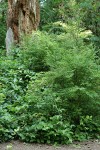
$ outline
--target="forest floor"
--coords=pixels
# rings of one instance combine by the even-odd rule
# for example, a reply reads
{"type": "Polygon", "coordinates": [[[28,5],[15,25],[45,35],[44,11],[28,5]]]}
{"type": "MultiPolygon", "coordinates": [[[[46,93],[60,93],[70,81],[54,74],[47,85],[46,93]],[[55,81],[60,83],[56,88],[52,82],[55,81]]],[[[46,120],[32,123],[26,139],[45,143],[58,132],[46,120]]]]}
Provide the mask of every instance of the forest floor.
{"type": "Polygon", "coordinates": [[[52,145],[54,146],[49,145],[39,144],[31,144],[25,143],[18,141],[13,141],[9,143],[4,143],[0,144],[0,150],[100,150],[100,141],[96,140],[91,140],[93,141],[81,142],[77,142],[67,146],[63,145],[64,146],[58,145],[60,146],[56,146],[52,145]],[[7,149],[7,147],[11,146],[9,145],[13,145],[11,147],[13,148],[9,149],[11,148],[7,149]]]}

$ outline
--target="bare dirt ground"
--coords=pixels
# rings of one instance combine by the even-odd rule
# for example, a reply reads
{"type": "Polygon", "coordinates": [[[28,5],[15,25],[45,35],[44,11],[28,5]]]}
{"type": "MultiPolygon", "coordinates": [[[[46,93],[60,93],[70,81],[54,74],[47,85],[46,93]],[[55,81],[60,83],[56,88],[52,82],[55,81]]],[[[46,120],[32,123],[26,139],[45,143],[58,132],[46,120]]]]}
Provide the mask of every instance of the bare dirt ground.
{"type": "Polygon", "coordinates": [[[9,143],[4,143],[0,144],[0,150],[100,150],[100,141],[96,140],[91,141],[84,142],[78,143],[80,142],[72,144],[68,146],[56,146],[52,145],[54,146],[48,145],[46,145],[42,144],[44,145],[38,144],[29,144],[18,141],[13,141],[9,143]]]}

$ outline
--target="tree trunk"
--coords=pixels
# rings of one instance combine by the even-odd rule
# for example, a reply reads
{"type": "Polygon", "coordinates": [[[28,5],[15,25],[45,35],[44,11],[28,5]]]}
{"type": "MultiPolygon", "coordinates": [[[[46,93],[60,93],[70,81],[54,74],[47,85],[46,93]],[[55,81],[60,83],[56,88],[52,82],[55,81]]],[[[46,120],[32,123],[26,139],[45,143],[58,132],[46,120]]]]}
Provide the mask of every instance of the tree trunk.
{"type": "Polygon", "coordinates": [[[32,30],[36,30],[39,24],[40,17],[39,14],[40,14],[39,11],[39,5],[38,0],[8,0],[8,14],[7,25],[8,29],[11,28],[14,36],[14,41],[19,42],[19,38],[23,33],[27,34],[32,32],[32,30]]]}

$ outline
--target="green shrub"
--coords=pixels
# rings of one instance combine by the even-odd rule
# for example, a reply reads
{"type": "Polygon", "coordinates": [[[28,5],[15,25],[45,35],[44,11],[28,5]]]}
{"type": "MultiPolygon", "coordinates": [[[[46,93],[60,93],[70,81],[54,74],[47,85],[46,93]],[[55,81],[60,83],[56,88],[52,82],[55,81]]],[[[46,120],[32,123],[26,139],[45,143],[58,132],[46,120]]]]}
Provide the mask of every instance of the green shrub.
{"type": "Polygon", "coordinates": [[[43,71],[47,71],[49,70],[49,66],[46,63],[46,56],[49,49],[54,49],[55,45],[53,45],[51,40],[49,36],[47,34],[39,33],[41,32],[37,32],[32,35],[27,37],[28,36],[24,37],[24,38],[21,43],[20,47],[19,58],[20,63],[24,65],[24,67],[30,70],[37,72],[43,71]]]}
{"type": "Polygon", "coordinates": [[[14,118],[14,116],[8,112],[7,108],[6,104],[7,105],[7,103],[5,104],[1,104],[0,102],[0,142],[8,141],[9,140],[14,139],[15,133],[14,134],[14,129],[15,129],[17,125],[16,122],[16,118],[14,118]]]}
{"type": "Polygon", "coordinates": [[[99,134],[100,132],[100,109],[99,111],[100,103],[100,87],[99,83],[100,79],[100,68],[99,64],[96,59],[96,55],[94,49],[92,45],[86,45],[80,37],[76,33],[71,34],[71,31],[68,32],[70,33],[57,35],[49,35],[46,33],[35,32],[33,35],[23,38],[19,47],[15,48],[12,52],[11,57],[5,57],[3,56],[0,60],[0,102],[1,103],[0,110],[1,111],[0,116],[1,135],[0,140],[3,141],[11,139],[15,137],[27,142],[50,143],[60,143],[65,144],[70,143],[75,140],[85,140],[91,138],[100,138],[99,134]]]}
{"type": "MultiPolygon", "coordinates": [[[[85,126],[83,128],[83,132],[81,130],[81,124],[80,126],[81,118],[82,116],[86,117],[87,115],[93,117],[93,122],[92,120],[89,127],[92,126],[96,126],[95,129],[95,133],[93,129],[94,134],[90,136],[93,137],[99,132],[99,124],[92,125],[95,119],[96,121],[96,117],[100,115],[99,106],[100,108],[100,97],[99,88],[100,73],[99,66],[96,62],[95,58],[96,58],[94,49],[91,45],[85,46],[82,40],[77,39],[78,42],[69,34],[64,37],[64,35],[59,35],[61,36],[56,37],[53,44],[55,43],[55,47],[50,48],[50,45],[47,51],[46,59],[46,63],[50,68],[49,72],[45,73],[43,73],[41,78],[38,77],[36,81],[31,83],[27,92],[26,93],[25,100],[27,104],[28,101],[28,112],[32,111],[31,113],[33,114],[37,112],[48,120],[52,117],[56,115],[58,115],[62,116],[62,120],[66,120],[70,125],[78,127],[76,128],[72,128],[73,132],[71,133],[75,133],[75,139],[79,140],[79,138],[82,139],[81,134],[84,132],[83,140],[89,138],[90,130],[85,130],[85,129],[88,123],[88,120],[86,125],[84,121],[85,126]],[[67,39],[65,44],[64,45],[65,39],[67,39]],[[72,37],[69,40],[68,37],[72,37]],[[75,131],[79,130],[79,132],[75,131]],[[69,45],[66,44],[68,43],[69,45]]],[[[50,41],[48,42],[52,45],[50,41]]],[[[43,134],[44,136],[44,131],[43,134]]],[[[45,135],[47,134],[46,132],[45,135]]]]}
{"type": "Polygon", "coordinates": [[[96,138],[100,138],[99,132],[100,134],[100,128],[99,124],[97,124],[95,120],[94,121],[92,116],[87,116],[89,115],[86,116],[82,116],[80,117],[80,121],[79,125],[75,126],[74,127],[73,129],[75,130],[74,139],[79,140],[77,141],[82,141],[87,139],[96,138]]]}
{"type": "Polygon", "coordinates": [[[100,106],[99,99],[100,101],[99,85],[100,75],[98,66],[99,67],[96,63],[95,58],[95,54],[92,47],[85,48],[87,47],[81,46],[82,50],[81,50],[76,53],[77,49],[65,52],[63,57],[62,54],[62,48],[57,54],[61,56],[54,60],[56,54],[50,52],[48,62],[51,69],[49,72],[45,73],[37,74],[33,81],[31,81],[28,87],[28,90],[25,95],[23,105],[20,114],[21,114],[19,122],[23,119],[23,123],[21,123],[21,127],[18,134],[22,140],[34,142],[46,142],[48,141],[52,143],[53,142],[69,143],[73,140],[84,140],[95,137],[99,138],[100,127],[98,121],[96,123],[96,117],[100,115],[99,106],[100,106]],[[57,127],[53,125],[51,118],[58,116],[61,118],[62,125],[60,129],[60,126],[58,132],[57,127]],[[65,132],[65,133],[66,129],[68,134],[59,134],[65,132]],[[63,126],[62,126],[68,124],[70,128],[63,126]],[[52,139],[49,135],[49,133],[52,133],[52,139]],[[54,127],[49,126],[49,122],[54,127]],[[65,138],[69,135],[70,138],[65,138]],[[41,135],[38,138],[38,134],[41,135]],[[43,137],[42,141],[41,141],[41,137],[43,137]],[[55,129],[57,130],[55,134],[55,129]],[[54,64],[54,69],[53,67],[54,64]]]}
{"type": "MultiPolygon", "coordinates": [[[[61,57],[58,57],[62,59],[60,59],[55,62],[55,68],[52,69],[50,73],[49,71],[49,81],[51,77],[51,79],[52,85],[53,83],[53,88],[63,100],[65,105],[65,103],[67,103],[66,108],[66,114],[69,116],[71,116],[71,120],[75,121],[76,124],[80,118],[80,115],[84,114],[85,115],[93,115],[94,117],[100,114],[99,108],[100,106],[100,94],[99,90],[100,90],[99,82],[100,78],[100,74],[99,65],[98,66],[95,60],[95,53],[91,47],[80,46],[78,49],[74,48],[69,51],[62,52],[61,50],[61,57]],[[64,56],[62,56],[62,54],[63,52],[64,56]]],[[[54,63],[54,53],[53,56],[50,57],[50,61],[52,60],[54,63]]]]}
{"type": "MultiPolygon", "coordinates": [[[[40,73],[42,74],[36,76],[37,79],[29,84],[28,90],[24,98],[24,100],[18,110],[17,115],[21,117],[18,117],[19,130],[18,130],[17,134],[20,138],[22,140],[29,142],[49,143],[53,143],[57,142],[58,143],[67,144],[72,142],[72,133],[71,128],[72,128],[68,120],[64,120],[63,115],[63,110],[59,108],[60,100],[57,96],[56,93],[54,93],[50,87],[47,87],[47,80],[45,76],[44,78],[44,74],[40,73]]],[[[17,105],[16,109],[18,107],[17,105]]]]}

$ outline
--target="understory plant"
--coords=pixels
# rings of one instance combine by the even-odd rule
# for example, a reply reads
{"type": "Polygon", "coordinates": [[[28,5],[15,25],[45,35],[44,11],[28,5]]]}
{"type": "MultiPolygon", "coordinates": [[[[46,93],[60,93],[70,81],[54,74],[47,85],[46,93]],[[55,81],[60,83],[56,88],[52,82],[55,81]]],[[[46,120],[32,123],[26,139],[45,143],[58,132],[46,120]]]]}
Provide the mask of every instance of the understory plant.
{"type": "Polygon", "coordinates": [[[55,143],[66,144],[71,143],[75,140],[82,141],[87,139],[96,138],[100,138],[100,109],[99,111],[100,103],[100,83],[99,85],[100,77],[100,67],[96,56],[95,51],[92,45],[84,43],[83,39],[76,34],[71,34],[70,30],[66,35],[65,33],[58,35],[49,35],[46,33],[36,32],[29,36],[24,37],[21,42],[19,46],[12,51],[12,54],[10,58],[4,57],[0,59],[0,105],[1,103],[0,110],[0,141],[4,141],[9,140],[13,138],[22,140],[27,142],[50,143],[55,143]]]}

